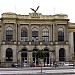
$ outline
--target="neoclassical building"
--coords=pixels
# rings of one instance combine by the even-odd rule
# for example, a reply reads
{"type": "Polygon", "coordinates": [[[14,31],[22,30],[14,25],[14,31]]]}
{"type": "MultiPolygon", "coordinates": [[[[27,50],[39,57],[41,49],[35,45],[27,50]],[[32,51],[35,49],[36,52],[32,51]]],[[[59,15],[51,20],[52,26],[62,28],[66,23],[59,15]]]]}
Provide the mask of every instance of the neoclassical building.
{"type": "Polygon", "coordinates": [[[4,64],[11,62],[19,62],[36,63],[36,65],[38,64],[38,60],[35,55],[35,52],[37,52],[37,50],[42,50],[42,48],[45,53],[44,63],[50,64],[49,63],[52,61],[72,61],[72,55],[75,51],[75,24],[70,22],[69,21],[68,16],[65,14],[46,15],[42,15],[41,13],[32,12],[34,13],[29,13],[29,15],[22,15],[14,13],[9,12],[7,13],[3,13],[0,19],[0,61],[1,63],[5,62],[4,64]]]}

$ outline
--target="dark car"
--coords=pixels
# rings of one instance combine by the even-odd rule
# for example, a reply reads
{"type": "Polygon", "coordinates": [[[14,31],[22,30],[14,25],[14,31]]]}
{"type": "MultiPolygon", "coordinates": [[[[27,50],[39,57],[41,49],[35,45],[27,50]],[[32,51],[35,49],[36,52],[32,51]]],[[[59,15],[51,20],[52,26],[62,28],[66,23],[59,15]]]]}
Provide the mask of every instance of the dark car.
{"type": "Polygon", "coordinates": [[[20,65],[16,63],[14,63],[10,66],[13,68],[17,68],[21,66],[20,65]]]}
{"type": "Polygon", "coordinates": [[[32,63],[31,62],[30,67],[35,67],[35,65],[36,64],[32,63]]]}

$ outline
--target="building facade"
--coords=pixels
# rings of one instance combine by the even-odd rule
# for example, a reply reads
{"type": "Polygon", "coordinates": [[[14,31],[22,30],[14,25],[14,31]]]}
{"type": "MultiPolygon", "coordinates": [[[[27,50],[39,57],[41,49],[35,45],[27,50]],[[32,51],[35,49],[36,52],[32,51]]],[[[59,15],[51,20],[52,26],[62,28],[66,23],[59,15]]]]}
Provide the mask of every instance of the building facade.
{"type": "Polygon", "coordinates": [[[74,42],[75,34],[75,25],[74,23],[70,23],[67,15],[65,14],[46,15],[42,15],[41,13],[35,13],[37,12],[31,13],[28,14],[30,15],[22,15],[14,13],[9,12],[7,13],[3,13],[1,18],[0,21],[0,62],[8,62],[6,63],[13,62],[23,62],[27,61],[27,63],[36,63],[36,65],[38,64],[38,60],[35,55],[35,52],[39,51],[37,50],[42,50],[42,48],[45,53],[44,63],[50,64],[49,63],[52,61],[72,61],[72,55],[75,51],[75,45],[74,47],[75,41],[74,42]]]}

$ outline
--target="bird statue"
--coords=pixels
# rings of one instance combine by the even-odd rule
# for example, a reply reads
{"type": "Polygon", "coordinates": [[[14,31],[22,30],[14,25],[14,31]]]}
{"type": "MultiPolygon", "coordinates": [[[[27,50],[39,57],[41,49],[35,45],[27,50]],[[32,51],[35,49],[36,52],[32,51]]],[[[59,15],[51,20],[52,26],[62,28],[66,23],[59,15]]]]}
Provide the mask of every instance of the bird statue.
{"type": "Polygon", "coordinates": [[[32,8],[29,8],[36,13],[36,12],[39,8],[40,7],[39,5],[36,9],[36,10],[32,8]]]}

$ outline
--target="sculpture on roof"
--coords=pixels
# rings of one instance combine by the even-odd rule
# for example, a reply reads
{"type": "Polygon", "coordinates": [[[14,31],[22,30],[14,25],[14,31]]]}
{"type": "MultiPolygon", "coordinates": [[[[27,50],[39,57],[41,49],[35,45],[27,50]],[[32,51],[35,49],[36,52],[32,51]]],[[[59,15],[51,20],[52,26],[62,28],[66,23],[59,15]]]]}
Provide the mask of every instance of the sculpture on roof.
{"type": "Polygon", "coordinates": [[[39,5],[36,9],[36,10],[32,8],[29,8],[36,13],[36,12],[39,8],[40,7],[39,5]]]}

